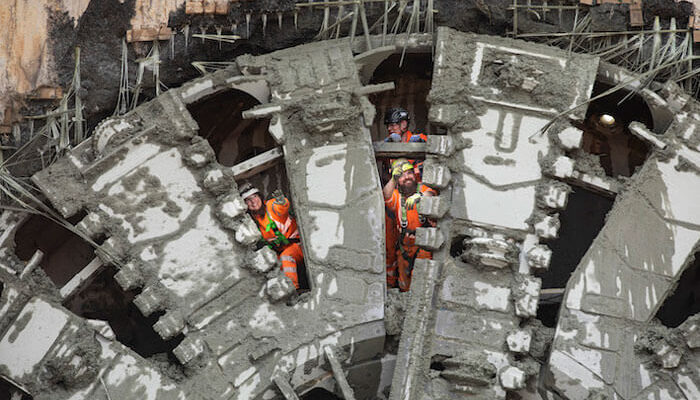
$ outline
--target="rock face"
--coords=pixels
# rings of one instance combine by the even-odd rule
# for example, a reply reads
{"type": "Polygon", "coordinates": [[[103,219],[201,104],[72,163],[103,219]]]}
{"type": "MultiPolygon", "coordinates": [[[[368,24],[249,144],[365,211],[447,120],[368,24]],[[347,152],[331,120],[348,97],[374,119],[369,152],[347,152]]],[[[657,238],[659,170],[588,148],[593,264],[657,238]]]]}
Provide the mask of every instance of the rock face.
{"type": "Polygon", "coordinates": [[[48,37],[48,30],[49,6],[56,2],[52,0],[40,1],[19,0],[7,2],[0,9],[0,23],[4,27],[0,32],[0,40],[3,44],[0,54],[0,65],[2,69],[0,76],[0,95],[3,99],[0,103],[0,122],[5,121],[5,110],[11,105],[10,98],[13,94],[25,95],[43,85],[55,85],[57,78],[53,63],[51,51],[46,44],[48,37]]]}
{"type": "MultiPolygon", "coordinates": [[[[79,22],[90,5],[94,8],[103,1],[89,0],[10,0],[0,5],[0,24],[5,28],[0,31],[0,42],[4,43],[0,51],[0,64],[3,68],[0,78],[0,93],[3,98],[0,102],[0,122],[4,121],[5,111],[14,104],[8,102],[9,98],[21,96],[37,96],[41,99],[51,99],[57,96],[44,97],[38,90],[42,88],[56,88],[65,84],[60,77],[62,63],[71,61],[60,59],[73,53],[57,54],[67,46],[61,41],[70,41],[73,35],[64,36],[54,30],[59,20],[66,18],[68,27],[77,30],[79,22]]],[[[130,23],[134,29],[153,28],[167,25],[170,12],[174,12],[178,6],[184,5],[185,0],[130,0],[126,5],[122,0],[120,6],[129,14],[133,14],[130,23]]],[[[104,40],[108,38],[98,38],[98,32],[83,32],[88,35],[93,35],[94,41],[104,40]]],[[[85,59],[91,64],[101,61],[85,59]]],[[[94,17],[92,13],[88,13],[88,18],[94,17]]],[[[112,13],[111,18],[118,17],[112,13]]],[[[79,29],[86,31],[84,26],[79,29]]]]}
{"type": "MultiPolygon", "coordinates": [[[[363,28],[362,23],[352,25],[348,13],[360,14],[349,4],[325,8],[298,4],[309,2],[299,0],[44,0],[9,0],[0,4],[0,22],[4,28],[0,34],[0,66],[4,67],[0,75],[0,131],[6,133],[25,116],[37,115],[56,107],[50,101],[62,98],[71,84],[74,61],[74,47],[82,47],[83,85],[79,94],[87,103],[84,115],[90,129],[114,111],[122,78],[122,40],[129,40],[127,61],[130,85],[135,86],[140,62],[145,68],[142,85],[151,94],[154,88],[152,64],[144,63],[154,39],[160,39],[159,80],[169,87],[175,87],[197,76],[191,62],[214,61],[229,61],[239,55],[251,52],[259,54],[314,40],[320,31],[342,18],[339,31],[325,30],[319,37],[326,39],[337,33],[347,36],[353,29],[359,35],[363,28]],[[203,41],[192,35],[217,34],[240,36],[242,40],[221,42],[203,41]]],[[[430,2],[436,11],[432,18],[433,24],[482,34],[503,35],[512,31],[513,13],[509,8],[512,2],[506,0],[490,1],[434,0],[430,2]]],[[[519,33],[568,31],[575,18],[574,12],[535,13],[520,10],[519,33]]],[[[591,25],[602,31],[619,31],[628,26],[628,5],[607,3],[590,9],[591,25]]],[[[693,11],[690,2],[665,1],[643,2],[646,27],[651,28],[654,15],[667,20],[672,17],[684,25],[693,11]]],[[[384,4],[372,1],[365,6],[363,12],[375,34],[385,11],[384,4]]],[[[411,1],[403,6],[403,22],[414,9],[411,1]]],[[[428,2],[424,0],[419,5],[422,19],[429,14],[424,12],[428,2]]],[[[30,132],[25,122],[20,126],[25,141],[30,132]]],[[[398,3],[390,10],[390,17],[395,18],[399,11],[398,3]]]]}
{"type": "Polygon", "coordinates": [[[700,240],[700,184],[699,105],[666,86],[658,98],[674,119],[664,134],[651,136],[661,144],[622,190],[605,225],[568,283],[554,339],[535,320],[542,283],[536,273],[549,267],[551,252],[545,242],[558,234],[558,211],[566,207],[571,184],[585,185],[566,152],[580,147],[582,132],[567,122],[581,120],[599,70],[598,59],[531,43],[440,28],[434,36],[422,34],[405,39],[408,51],[435,51],[429,120],[447,130],[445,135],[429,136],[422,181],[440,190],[439,196],[420,203],[420,213],[437,220],[437,226],[416,230],[417,245],[434,251],[433,259],[416,262],[409,299],[386,301],[383,203],[369,128],[377,112],[366,96],[392,86],[365,85],[376,60],[403,49],[385,48],[356,55],[357,44],[346,39],[323,41],[256,56],[239,56],[233,65],[170,90],[126,114],[101,121],[89,138],[31,179],[62,218],[75,218],[75,232],[97,247],[89,264],[75,266],[76,273],[61,287],[51,284],[38,266],[43,256],[38,250],[26,264],[15,257],[15,236],[28,216],[7,210],[0,217],[0,377],[35,399],[169,399],[174,398],[293,399],[320,387],[346,399],[479,399],[698,398],[698,315],[670,330],[652,319],[691,261],[700,240]],[[219,165],[186,106],[232,89],[248,93],[263,104],[243,113],[245,118],[270,118],[270,130],[289,176],[290,193],[303,241],[310,291],[299,296],[280,270],[274,251],[254,248],[260,235],[240,196],[235,169],[219,165]],[[117,269],[113,279],[126,291],[136,291],[133,303],[143,315],[152,317],[153,330],[164,340],[178,340],[169,360],[142,356],[121,343],[106,323],[76,317],[60,304],[108,264],[117,269]],[[384,315],[387,310],[406,310],[397,353],[388,341],[402,318],[384,315]]]}

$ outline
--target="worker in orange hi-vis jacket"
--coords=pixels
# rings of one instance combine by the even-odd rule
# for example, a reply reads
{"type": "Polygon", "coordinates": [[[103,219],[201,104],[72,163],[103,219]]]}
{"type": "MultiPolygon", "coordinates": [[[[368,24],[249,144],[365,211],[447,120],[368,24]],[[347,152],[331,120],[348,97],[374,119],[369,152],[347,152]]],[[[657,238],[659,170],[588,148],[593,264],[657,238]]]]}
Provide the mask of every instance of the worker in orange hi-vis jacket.
{"type": "MultiPolygon", "coordinates": [[[[410,118],[408,111],[402,108],[398,107],[388,109],[385,114],[384,121],[388,135],[384,142],[399,142],[403,143],[416,142],[427,142],[427,135],[420,133],[413,133],[408,129],[410,118]]],[[[423,161],[413,160],[407,160],[416,167],[416,172],[419,182],[422,169],[423,161]]],[[[390,160],[390,164],[394,162],[394,160],[390,160]]]]}
{"type": "Polygon", "coordinates": [[[432,259],[432,253],[419,248],[415,243],[415,235],[417,227],[424,227],[433,226],[433,222],[427,218],[422,216],[418,213],[418,205],[423,197],[438,195],[433,189],[417,181],[414,165],[404,159],[396,159],[392,167],[392,177],[383,188],[383,195],[386,207],[396,216],[396,226],[398,233],[397,248],[396,253],[398,276],[398,286],[401,291],[409,291],[413,269],[416,259],[432,259]]]}
{"type": "Polygon", "coordinates": [[[281,268],[286,276],[291,279],[295,287],[299,289],[298,267],[303,263],[303,255],[297,223],[294,217],[289,214],[291,203],[279,190],[273,193],[274,198],[264,201],[258,189],[247,183],[240,187],[241,196],[245,201],[249,213],[257,223],[263,238],[271,249],[275,250],[281,262],[281,268]]]}
{"type": "MultiPolygon", "coordinates": [[[[418,134],[411,132],[408,128],[410,120],[409,112],[403,108],[399,107],[387,109],[384,118],[384,123],[386,127],[388,135],[384,141],[387,142],[427,142],[427,136],[423,134],[418,134]]],[[[398,283],[398,267],[396,253],[398,246],[398,231],[396,227],[397,219],[393,212],[387,208],[385,211],[386,253],[386,265],[387,287],[397,287],[398,283]]],[[[408,161],[416,167],[416,177],[420,182],[420,175],[422,172],[422,161],[416,163],[414,159],[408,161]]],[[[395,160],[389,160],[389,165],[393,164],[395,160]]],[[[390,166],[387,171],[391,172],[390,166]]]]}

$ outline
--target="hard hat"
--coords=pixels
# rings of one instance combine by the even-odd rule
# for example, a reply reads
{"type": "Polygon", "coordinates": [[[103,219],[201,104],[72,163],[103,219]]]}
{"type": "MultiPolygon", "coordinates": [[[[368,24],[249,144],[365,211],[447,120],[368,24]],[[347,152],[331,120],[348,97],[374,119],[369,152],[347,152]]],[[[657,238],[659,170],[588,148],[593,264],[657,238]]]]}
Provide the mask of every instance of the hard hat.
{"type": "Polygon", "coordinates": [[[411,162],[404,158],[400,158],[395,160],[392,162],[392,170],[398,166],[399,166],[402,173],[410,170],[414,170],[414,166],[411,162]]]}
{"type": "Polygon", "coordinates": [[[245,182],[239,189],[240,194],[241,192],[241,196],[244,200],[249,197],[255,194],[259,194],[260,193],[258,189],[254,187],[251,183],[245,182]]]}
{"type": "Polygon", "coordinates": [[[408,121],[410,120],[408,111],[402,108],[398,107],[399,108],[391,108],[386,111],[384,120],[385,126],[393,123],[398,123],[403,120],[408,121]]]}

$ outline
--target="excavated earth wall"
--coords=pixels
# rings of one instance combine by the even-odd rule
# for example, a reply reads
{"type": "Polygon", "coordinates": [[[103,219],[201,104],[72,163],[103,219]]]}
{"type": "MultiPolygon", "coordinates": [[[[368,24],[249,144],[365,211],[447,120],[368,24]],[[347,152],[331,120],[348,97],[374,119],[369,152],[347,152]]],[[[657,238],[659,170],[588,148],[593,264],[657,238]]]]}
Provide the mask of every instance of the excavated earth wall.
{"type": "MultiPolygon", "coordinates": [[[[148,57],[154,35],[161,35],[159,74],[160,81],[168,87],[176,87],[198,75],[191,63],[195,61],[229,61],[243,53],[261,54],[315,40],[323,26],[332,25],[340,14],[351,12],[350,3],[343,8],[331,7],[327,21],[323,7],[295,7],[301,0],[245,0],[239,1],[217,0],[196,1],[173,0],[9,0],[0,4],[0,22],[5,28],[0,33],[0,66],[4,67],[0,75],[0,130],[7,135],[15,124],[21,129],[15,144],[5,137],[3,145],[13,147],[27,141],[30,130],[24,117],[41,114],[55,108],[71,84],[74,68],[74,48],[81,47],[83,84],[79,93],[85,104],[84,117],[90,129],[114,111],[119,94],[122,69],[122,41],[130,34],[144,38],[127,46],[128,81],[134,86],[138,72],[138,61],[148,57]],[[192,35],[218,33],[242,37],[233,43],[200,40],[192,35]],[[195,4],[200,3],[201,11],[194,13],[185,12],[195,4]]],[[[512,1],[433,0],[435,26],[448,26],[462,31],[505,36],[512,29],[513,14],[510,8],[512,1]]],[[[536,33],[569,30],[575,18],[574,11],[536,15],[522,10],[519,14],[519,32],[536,33]]],[[[648,0],[643,3],[644,24],[650,29],[655,15],[665,21],[675,17],[679,27],[685,26],[693,12],[691,2],[668,0],[648,0]]],[[[598,31],[617,31],[627,29],[629,14],[628,4],[606,4],[596,7],[590,15],[598,31]]],[[[369,24],[381,20],[385,9],[382,2],[369,2],[365,11],[369,24]]],[[[152,98],[155,85],[152,76],[152,66],[147,66],[143,79],[143,97],[152,98]]],[[[348,36],[351,20],[346,18],[340,32],[342,36],[348,36]]],[[[412,10],[412,2],[406,2],[406,13],[412,10]]],[[[398,5],[391,10],[392,17],[396,16],[398,5]]],[[[321,38],[333,37],[329,32],[321,38]]]]}

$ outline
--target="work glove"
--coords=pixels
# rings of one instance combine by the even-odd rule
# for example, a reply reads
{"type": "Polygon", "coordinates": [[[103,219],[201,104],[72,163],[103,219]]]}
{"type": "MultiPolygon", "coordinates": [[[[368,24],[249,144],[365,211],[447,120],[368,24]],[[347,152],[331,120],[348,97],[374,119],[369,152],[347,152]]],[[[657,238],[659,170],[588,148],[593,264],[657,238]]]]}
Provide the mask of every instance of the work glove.
{"type": "Polygon", "coordinates": [[[413,135],[409,140],[409,142],[426,142],[418,135],[413,135]]]}
{"type": "Polygon", "coordinates": [[[396,181],[403,172],[402,165],[400,164],[396,164],[392,169],[392,178],[396,181]]]}
{"type": "Polygon", "coordinates": [[[286,198],[281,190],[278,189],[273,192],[272,195],[275,199],[275,204],[285,204],[286,202],[286,198]]]}
{"type": "Polygon", "coordinates": [[[417,193],[416,193],[406,199],[406,205],[408,209],[411,209],[419,203],[421,198],[421,194],[417,193]]]}
{"type": "Polygon", "coordinates": [[[392,133],[390,136],[385,139],[385,142],[401,142],[401,137],[400,135],[396,133],[392,133]]]}
{"type": "Polygon", "coordinates": [[[401,158],[402,159],[397,159],[392,162],[392,168],[391,170],[392,174],[392,178],[397,179],[404,172],[413,168],[412,164],[405,159],[401,158]]]}

